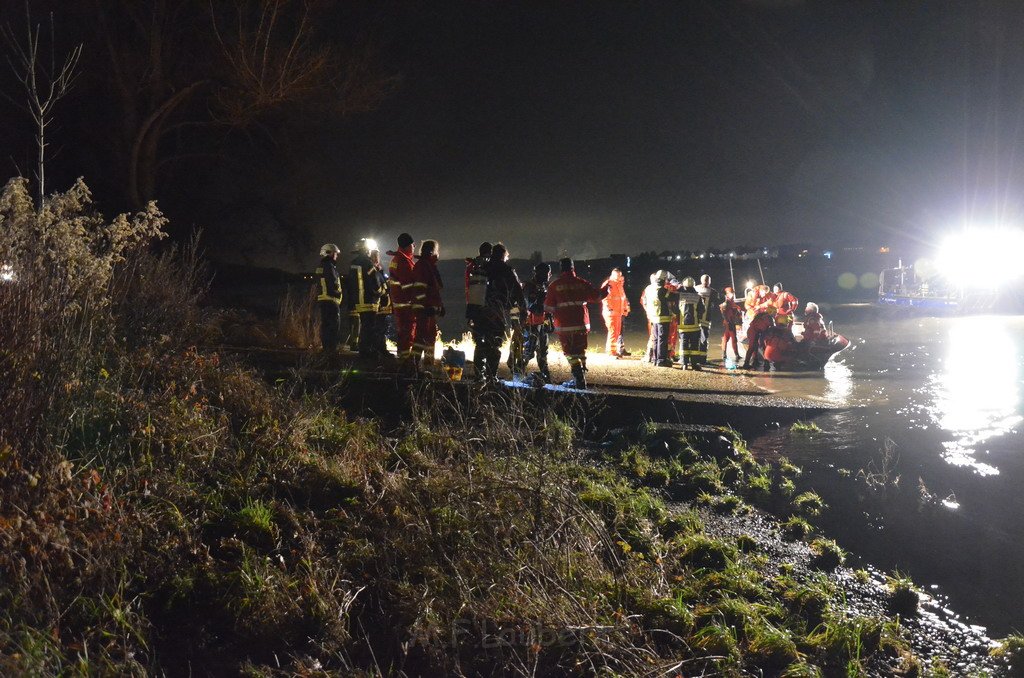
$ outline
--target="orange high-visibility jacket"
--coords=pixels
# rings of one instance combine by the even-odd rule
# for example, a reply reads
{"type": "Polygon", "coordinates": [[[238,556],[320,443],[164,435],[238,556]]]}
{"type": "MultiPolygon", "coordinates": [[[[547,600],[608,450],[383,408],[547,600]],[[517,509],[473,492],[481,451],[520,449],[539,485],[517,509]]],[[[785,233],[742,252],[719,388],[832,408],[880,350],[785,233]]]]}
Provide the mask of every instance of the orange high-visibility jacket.
{"type": "Polygon", "coordinates": [[[389,278],[388,282],[392,305],[396,309],[407,308],[413,305],[413,294],[411,289],[415,279],[413,271],[414,265],[411,246],[407,250],[403,249],[388,252],[392,257],[389,266],[389,278]]]}
{"type": "Polygon", "coordinates": [[[627,315],[630,311],[630,306],[624,288],[624,279],[620,277],[616,280],[609,278],[602,283],[601,288],[608,290],[607,295],[602,302],[602,313],[605,315],[627,315]]]}
{"type": "Polygon", "coordinates": [[[780,324],[788,324],[792,321],[794,313],[798,310],[800,300],[788,291],[784,290],[774,295],[774,305],[777,310],[776,319],[780,324]]]}
{"type": "Polygon", "coordinates": [[[552,314],[556,330],[560,332],[583,331],[589,330],[589,312],[586,304],[601,302],[602,292],[587,281],[577,276],[574,271],[564,272],[557,278],[550,282],[544,305],[547,312],[552,314]]]}
{"type": "Polygon", "coordinates": [[[432,308],[439,311],[443,305],[441,293],[442,283],[437,267],[438,256],[434,255],[417,255],[417,260],[413,270],[414,282],[412,289],[414,293],[414,303],[420,305],[424,308],[432,308]]]}

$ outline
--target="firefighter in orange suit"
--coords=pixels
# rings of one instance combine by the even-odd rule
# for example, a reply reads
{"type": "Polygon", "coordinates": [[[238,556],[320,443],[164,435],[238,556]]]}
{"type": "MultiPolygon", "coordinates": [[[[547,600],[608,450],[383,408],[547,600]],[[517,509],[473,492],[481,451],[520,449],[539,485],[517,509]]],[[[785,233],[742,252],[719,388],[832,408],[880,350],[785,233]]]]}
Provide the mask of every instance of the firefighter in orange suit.
{"type": "Polygon", "coordinates": [[[572,258],[562,258],[560,262],[561,275],[550,283],[544,305],[545,311],[553,315],[555,328],[564,354],[568,361],[573,375],[573,380],[565,384],[578,389],[587,389],[585,376],[586,364],[587,334],[589,330],[589,312],[586,304],[601,302],[602,292],[587,281],[577,276],[574,269],[574,264],[572,258]]]}
{"type": "Polygon", "coordinates": [[[785,291],[781,283],[776,283],[773,287],[773,304],[776,309],[775,321],[777,326],[792,332],[792,326],[794,318],[794,314],[799,310],[799,299],[789,292],[785,291]]]}
{"type": "Polygon", "coordinates": [[[403,361],[411,360],[413,337],[415,332],[416,310],[422,306],[414,302],[412,288],[414,281],[413,238],[407,233],[402,233],[398,238],[398,250],[386,252],[392,257],[389,266],[388,288],[390,295],[397,337],[397,348],[398,358],[403,361]]]}
{"type": "Polygon", "coordinates": [[[817,304],[813,302],[809,302],[806,306],[803,321],[803,341],[807,342],[822,341],[828,339],[828,333],[825,327],[823,316],[819,311],[817,304]]]}
{"type": "Polygon", "coordinates": [[[414,362],[429,367],[434,364],[434,350],[437,337],[437,317],[444,316],[445,310],[441,295],[442,283],[437,267],[439,250],[438,243],[433,240],[425,240],[421,243],[420,250],[413,272],[414,282],[412,287],[414,303],[418,305],[412,352],[414,362]]]}
{"type": "Polygon", "coordinates": [[[606,295],[602,302],[602,314],[607,330],[606,352],[609,356],[620,357],[628,355],[624,349],[623,334],[622,330],[624,317],[629,315],[630,307],[624,288],[625,279],[619,267],[611,270],[609,278],[604,281],[601,287],[606,295]]]}
{"type": "Polygon", "coordinates": [[[748,306],[748,311],[752,316],[747,329],[747,346],[744,360],[743,369],[750,369],[756,366],[761,357],[759,353],[761,341],[766,331],[775,325],[776,310],[774,306],[774,297],[765,285],[760,285],[755,289],[753,303],[748,306]]]}
{"type": "Polygon", "coordinates": [[[736,326],[742,323],[742,309],[736,301],[732,287],[725,287],[725,300],[719,307],[721,312],[723,332],[722,345],[722,359],[724,363],[727,359],[728,346],[731,343],[736,363],[740,362],[739,358],[736,326]]]}

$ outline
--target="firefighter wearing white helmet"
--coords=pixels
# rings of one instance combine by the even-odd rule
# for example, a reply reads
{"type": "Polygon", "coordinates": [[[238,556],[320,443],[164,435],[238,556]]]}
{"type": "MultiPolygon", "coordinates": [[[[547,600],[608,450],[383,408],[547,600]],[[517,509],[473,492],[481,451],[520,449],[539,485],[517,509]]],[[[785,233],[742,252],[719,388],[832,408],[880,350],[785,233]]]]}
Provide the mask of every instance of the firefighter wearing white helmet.
{"type": "Polygon", "coordinates": [[[669,328],[672,318],[672,312],[668,297],[669,293],[665,286],[669,273],[664,270],[660,270],[650,276],[651,283],[643,292],[641,303],[645,310],[649,324],[648,361],[658,366],[665,367],[671,367],[668,351],[669,328]]]}
{"type": "Polygon", "coordinates": [[[691,277],[686,277],[682,282],[682,286],[679,291],[679,332],[683,358],[684,369],[688,368],[699,371],[706,360],[706,349],[701,350],[701,331],[700,320],[705,316],[705,307],[704,300],[695,288],[695,280],[691,277]]]}
{"type": "Polygon", "coordinates": [[[340,305],[342,301],[342,291],[341,280],[336,263],[340,250],[336,244],[328,243],[322,246],[320,250],[321,260],[320,265],[316,270],[316,274],[318,290],[317,302],[321,316],[321,324],[320,333],[322,349],[327,353],[332,353],[337,350],[340,340],[340,305]]]}

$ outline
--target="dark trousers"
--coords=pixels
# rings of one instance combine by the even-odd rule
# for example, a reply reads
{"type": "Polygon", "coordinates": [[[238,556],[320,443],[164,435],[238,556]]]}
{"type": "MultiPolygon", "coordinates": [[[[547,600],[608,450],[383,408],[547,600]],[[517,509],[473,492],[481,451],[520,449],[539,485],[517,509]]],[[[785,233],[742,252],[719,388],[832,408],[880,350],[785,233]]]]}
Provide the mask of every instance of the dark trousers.
{"type": "Polygon", "coordinates": [[[545,377],[550,378],[550,374],[547,362],[547,358],[549,341],[549,335],[544,325],[528,325],[527,332],[524,344],[523,363],[524,368],[536,356],[538,367],[540,371],[545,377]]]}
{"type": "Polygon", "coordinates": [[[525,370],[526,360],[524,360],[525,340],[522,323],[518,320],[510,320],[510,350],[507,364],[510,370],[514,374],[520,374],[525,370]]]}
{"type": "Polygon", "coordinates": [[[350,310],[348,316],[349,320],[349,332],[345,342],[350,350],[355,351],[359,348],[360,326],[360,314],[350,310]]]}
{"type": "Polygon", "coordinates": [[[651,326],[654,333],[654,364],[671,362],[669,351],[670,323],[666,322],[662,323],[656,323],[651,326]]]}
{"type": "Polygon", "coordinates": [[[706,363],[709,344],[710,326],[706,326],[702,324],[700,328],[699,349],[701,355],[699,356],[701,364],[706,363]]]}
{"type": "Polygon", "coordinates": [[[377,335],[378,327],[378,314],[374,311],[366,311],[358,314],[358,350],[361,357],[370,357],[376,355],[379,342],[377,335]]]}
{"type": "Polygon", "coordinates": [[[701,334],[700,330],[687,331],[680,332],[681,337],[683,361],[684,365],[699,365],[703,363],[706,358],[706,351],[702,354],[700,350],[700,342],[701,334]]]}
{"type": "Polygon", "coordinates": [[[500,360],[501,347],[507,331],[504,322],[488,318],[480,318],[474,322],[475,334],[475,342],[474,361],[480,374],[490,378],[496,378],[500,360]]]}
{"type": "Polygon", "coordinates": [[[321,323],[320,326],[320,336],[322,348],[326,352],[335,352],[339,346],[341,330],[340,323],[340,308],[337,303],[326,301],[319,301],[321,323]]]}

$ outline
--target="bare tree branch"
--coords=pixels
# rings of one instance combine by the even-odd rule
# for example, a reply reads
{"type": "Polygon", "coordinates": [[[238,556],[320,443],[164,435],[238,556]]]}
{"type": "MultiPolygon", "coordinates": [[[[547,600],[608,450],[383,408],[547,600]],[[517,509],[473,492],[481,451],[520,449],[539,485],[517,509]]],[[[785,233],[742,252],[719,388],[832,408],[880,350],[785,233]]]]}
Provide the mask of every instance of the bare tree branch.
{"type": "MultiPolygon", "coordinates": [[[[24,89],[25,101],[21,105],[28,113],[36,127],[37,157],[36,175],[38,195],[38,208],[42,208],[45,196],[46,131],[53,119],[53,112],[58,102],[69,93],[77,77],[77,68],[84,46],[80,43],[69,52],[59,66],[56,51],[55,19],[52,12],[49,17],[50,39],[50,63],[48,68],[39,58],[42,26],[38,24],[33,28],[29,5],[26,0],[26,37],[23,45],[10,26],[3,27],[2,36],[8,47],[8,62],[17,79],[24,89]]],[[[5,98],[13,102],[12,98],[4,94],[5,98]]]]}

